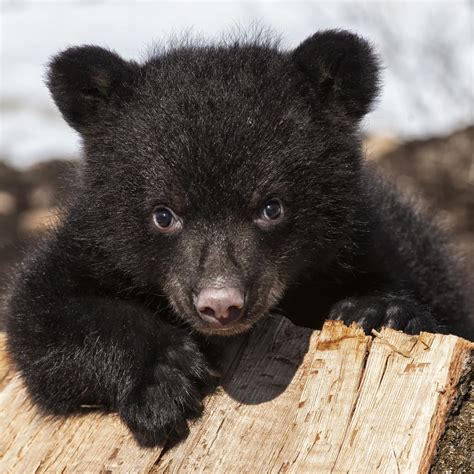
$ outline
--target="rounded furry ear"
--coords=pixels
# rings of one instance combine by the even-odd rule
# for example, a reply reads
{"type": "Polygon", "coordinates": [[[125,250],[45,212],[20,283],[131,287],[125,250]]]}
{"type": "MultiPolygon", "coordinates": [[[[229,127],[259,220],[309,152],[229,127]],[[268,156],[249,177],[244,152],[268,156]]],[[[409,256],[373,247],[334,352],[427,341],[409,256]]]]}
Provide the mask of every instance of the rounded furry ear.
{"type": "Polygon", "coordinates": [[[332,101],[337,101],[343,106],[348,115],[356,119],[360,119],[369,112],[373,103],[379,92],[380,81],[379,77],[380,61],[367,41],[353,33],[343,30],[328,30],[318,32],[305,40],[292,52],[292,59],[299,69],[309,77],[321,103],[332,101]]]}
{"type": "Polygon", "coordinates": [[[82,46],[70,48],[54,57],[50,63],[47,78],[47,85],[57,106],[68,123],[81,133],[86,133],[90,128],[99,123],[103,115],[113,107],[118,107],[132,96],[135,81],[138,77],[139,67],[136,63],[125,61],[115,53],[96,46],[82,46]]]}

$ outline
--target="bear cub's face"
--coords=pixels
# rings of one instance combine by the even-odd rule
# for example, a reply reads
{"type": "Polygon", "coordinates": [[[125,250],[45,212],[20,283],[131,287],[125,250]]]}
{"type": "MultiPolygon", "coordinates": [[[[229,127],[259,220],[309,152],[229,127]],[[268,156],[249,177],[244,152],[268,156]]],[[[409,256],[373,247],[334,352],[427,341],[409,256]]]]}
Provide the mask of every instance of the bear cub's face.
{"type": "Polygon", "coordinates": [[[365,41],[349,32],[329,31],[314,34],[292,52],[282,52],[269,41],[175,47],[156,55],[143,64],[126,61],[112,52],[93,46],[71,48],[52,59],[47,82],[60,111],[83,138],[86,161],[80,204],[92,222],[93,236],[116,268],[126,273],[141,291],[164,295],[177,315],[203,333],[229,335],[248,329],[278,302],[286,288],[311,269],[324,266],[345,245],[358,196],[359,145],[357,135],[358,121],[367,113],[377,93],[378,61],[365,41]]]}

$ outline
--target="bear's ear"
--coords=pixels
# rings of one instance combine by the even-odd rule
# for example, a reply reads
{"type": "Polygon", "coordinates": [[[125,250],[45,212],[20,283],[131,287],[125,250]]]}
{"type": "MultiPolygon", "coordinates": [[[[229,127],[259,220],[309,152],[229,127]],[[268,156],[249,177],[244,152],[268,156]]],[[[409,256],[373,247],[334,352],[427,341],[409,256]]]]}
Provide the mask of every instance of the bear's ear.
{"type": "Polygon", "coordinates": [[[136,63],[125,61],[115,53],[96,46],[82,46],[69,48],[52,59],[47,75],[47,85],[57,106],[68,123],[81,133],[87,133],[94,125],[98,124],[105,113],[110,112],[111,107],[118,107],[132,96],[135,83],[139,75],[139,67],[136,63]]]}
{"type": "Polygon", "coordinates": [[[292,58],[297,67],[309,77],[317,94],[318,102],[323,103],[330,101],[336,101],[343,106],[348,115],[358,120],[368,113],[379,91],[379,79],[380,63],[372,48],[366,40],[350,32],[342,30],[327,30],[315,34],[308,38],[293,51],[292,58]]]}

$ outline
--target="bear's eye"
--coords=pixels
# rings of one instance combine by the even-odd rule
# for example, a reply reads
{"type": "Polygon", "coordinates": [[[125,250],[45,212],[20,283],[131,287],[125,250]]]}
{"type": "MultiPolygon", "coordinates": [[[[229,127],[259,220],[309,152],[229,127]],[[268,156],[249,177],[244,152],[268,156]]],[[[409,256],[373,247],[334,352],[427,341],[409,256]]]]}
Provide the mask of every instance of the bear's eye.
{"type": "Polygon", "coordinates": [[[163,206],[159,206],[154,209],[153,214],[153,221],[158,230],[162,232],[171,232],[177,230],[181,227],[181,221],[177,217],[172,210],[163,206]]]}
{"type": "Polygon", "coordinates": [[[263,223],[270,224],[276,223],[280,221],[283,216],[283,208],[282,204],[280,200],[275,198],[267,201],[263,206],[260,213],[259,221],[263,223]]]}

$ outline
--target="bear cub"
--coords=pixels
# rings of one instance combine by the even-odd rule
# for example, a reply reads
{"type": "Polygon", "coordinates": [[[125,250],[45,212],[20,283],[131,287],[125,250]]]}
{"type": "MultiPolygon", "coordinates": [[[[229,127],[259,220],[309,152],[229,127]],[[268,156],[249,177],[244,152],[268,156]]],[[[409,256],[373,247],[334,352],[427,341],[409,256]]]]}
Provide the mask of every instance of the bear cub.
{"type": "Polygon", "coordinates": [[[361,324],[367,332],[385,325],[414,334],[422,330],[448,332],[473,338],[473,323],[467,307],[463,276],[450,253],[446,237],[415,206],[362,159],[360,121],[370,110],[379,92],[379,60],[367,41],[348,31],[332,30],[315,33],[292,51],[284,51],[266,35],[211,44],[184,42],[156,53],[143,62],[126,61],[113,52],[96,46],[73,47],[57,55],[48,66],[48,87],[63,117],[81,135],[84,159],[75,197],[65,210],[60,226],[21,265],[7,304],[8,347],[34,402],[46,413],[68,415],[94,403],[118,412],[141,445],[148,446],[181,440],[187,433],[189,420],[201,415],[203,395],[215,384],[210,366],[220,359],[210,341],[246,331],[272,310],[285,315],[296,323],[316,328],[328,317],[361,324]]]}

